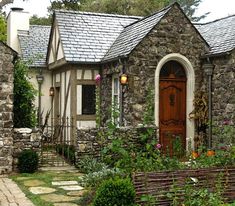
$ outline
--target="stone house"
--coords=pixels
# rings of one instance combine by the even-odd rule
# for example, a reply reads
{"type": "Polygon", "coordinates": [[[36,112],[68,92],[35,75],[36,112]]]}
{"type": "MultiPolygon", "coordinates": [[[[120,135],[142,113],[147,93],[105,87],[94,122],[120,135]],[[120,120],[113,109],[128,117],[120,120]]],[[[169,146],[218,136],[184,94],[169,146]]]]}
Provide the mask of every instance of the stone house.
{"type": "Polygon", "coordinates": [[[46,98],[42,101],[42,105],[52,107],[52,117],[69,117],[74,119],[73,123],[80,130],[86,127],[96,127],[95,121],[96,117],[95,78],[97,74],[101,74],[100,93],[101,126],[105,126],[109,119],[116,120],[120,127],[137,127],[143,123],[143,115],[150,102],[154,107],[153,117],[155,125],[159,128],[158,135],[160,141],[165,148],[172,145],[172,137],[179,136],[184,147],[188,149],[189,144],[194,145],[196,128],[194,119],[190,117],[194,109],[194,97],[196,91],[205,91],[207,96],[211,97],[207,103],[209,110],[209,118],[219,124],[225,118],[235,122],[235,49],[235,15],[204,24],[193,24],[184,13],[178,4],[175,3],[147,17],[129,16],[69,11],[55,11],[52,25],[48,42],[47,52],[45,51],[46,43],[43,47],[39,41],[31,47],[32,42],[43,38],[42,26],[35,35],[29,28],[26,33],[18,30],[18,39],[20,43],[20,48],[23,58],[27,58],[29,48],[42,49],[44,69],[47,75],[44,87],[46,96],[50,88],[55,95],[50,99],[46,98]],[[120,115],[115,119],[111,118],[113,103],[118,108],[120,115]],[[128,75],[128,85],[121,85],[119,79],[121,74],[128,75]],[[150,89],[154,94],[151,100],[147,98],[150,89]]]}

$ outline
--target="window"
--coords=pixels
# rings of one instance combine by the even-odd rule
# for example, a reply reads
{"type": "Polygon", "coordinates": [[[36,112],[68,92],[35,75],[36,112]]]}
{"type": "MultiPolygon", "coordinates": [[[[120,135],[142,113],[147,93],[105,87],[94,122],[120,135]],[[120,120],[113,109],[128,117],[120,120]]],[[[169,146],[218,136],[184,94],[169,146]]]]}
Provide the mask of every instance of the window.
{"type": "Polygon", "coordinates": [[[118,125],[119,119],[120,107],[119,109],[120,105],[120,88],[119,77],[118,75],[114,75],[112,79],[112,118],[114,123],[118,125]]]}
{"type": "Polygon", "coordinates": [[[96,112],[96,108],[95,110],[96,106],[95,104],[96,102],[95,85],[82,85],[82,114],[85,115],[94,115],[96,112]]]}
{"type": "Polygon", "coordinates": [[[184,70],[183,66],[179,63],[175,61],[170,61],[166,63],[162,68],[160,74],[160,78],[186,78],[185,70],[184,70]]]}

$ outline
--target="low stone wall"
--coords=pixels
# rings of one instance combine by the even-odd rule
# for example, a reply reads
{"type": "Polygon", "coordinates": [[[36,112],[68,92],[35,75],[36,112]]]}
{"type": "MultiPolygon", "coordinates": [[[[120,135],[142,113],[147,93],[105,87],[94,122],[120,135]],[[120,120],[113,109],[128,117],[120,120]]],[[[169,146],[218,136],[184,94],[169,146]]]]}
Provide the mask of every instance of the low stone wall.
{"type": "Polygon", "coordinates": [[[99,158],[102,148],[110,143],[113,137],[119,137],[123,139],[126,146],[131,145],[135,145],[135,148],[139,148],[143,147],[140,140],[141,140],[141,136],[146,133],[148,129],[149,129],[153,130],[153,134],[151,138],[149,139],[156,139],[157,129],[155,126],[147,127],[143,127],[139,126],[141,127],[123,127],[117,128],[112,137],[108,135],[108,130],[107,128],[103,128],[97,129],[96,128],[90,129],[78,129],[77,134],[76,162],[79,164],[79,161],[82,157],[87,156],[91,156],[95,158],[99,158]]]}
{"type": "Polygon", "coordinates": [[[146,173],[142,172],[135,173],[132,177],[136,192],[136,202],[141,205],[146,205],[142,202],[141,197],[143,195],[150,195],[158,200],[154,205],[158,205],[165,206],[172,205],[172,200],[168,199],[166,194],[171,191],[173,186],[179,190],[175,194],[179,200],[183,200],[185,194],[184,189],[186,184],[190,184],[192,188],[208,188],[211,192],[216,190],[215,184],[221,184],[222,192],[223,196],[226,200],[226,202],[233,202],[235,198],[235,167],[230,168],[215,168],[193,169],[189,169],[174,171],[150,172],[146,173]],[[181,190],[178,189],[181,188],[181,190]]]}
{"type": "Polygon", "coordinates": [[[16,170],[17,170],[18,157],[21,152],[26,149],[32,149],[36,151],[36,152],[40,152],[41,148],[41,135],[40,131],[34,131],[31,129],[25,128],[21,128],[19,129],[14,129],[13,144],[13,169],[16,170]]]}

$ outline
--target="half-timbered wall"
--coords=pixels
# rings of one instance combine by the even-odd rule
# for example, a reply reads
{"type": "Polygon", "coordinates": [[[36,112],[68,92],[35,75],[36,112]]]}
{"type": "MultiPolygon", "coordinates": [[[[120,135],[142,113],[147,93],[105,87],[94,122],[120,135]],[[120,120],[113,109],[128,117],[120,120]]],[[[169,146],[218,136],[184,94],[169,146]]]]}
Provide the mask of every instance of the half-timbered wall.
{"type": "Polygon", "coordinates": [[[83,114],[82,109],[84,103],[83,99],[84,95],[83,94],[83,86],[90,86],[95,87],[95,77],[99,72],[99,68],[86,66],[67,65],[53,71],[53,85],[55,93],[53,100],[53,117],[55,118],[59,117],[62,118],[66,118],[73,119],[76,127],[81,128],[91,128],[96,126],[96,118],[95,114],[83,114]]]}
{"type": "Polygon", "coordinates": [[[52,39],[50,48],[49,53],[49,59],[48,63],[50,64],[55,62],[59,60],[64,58],[64,53],[60,38],[58,28],[56,22],[55,25],[52,35],[52,39]]]}

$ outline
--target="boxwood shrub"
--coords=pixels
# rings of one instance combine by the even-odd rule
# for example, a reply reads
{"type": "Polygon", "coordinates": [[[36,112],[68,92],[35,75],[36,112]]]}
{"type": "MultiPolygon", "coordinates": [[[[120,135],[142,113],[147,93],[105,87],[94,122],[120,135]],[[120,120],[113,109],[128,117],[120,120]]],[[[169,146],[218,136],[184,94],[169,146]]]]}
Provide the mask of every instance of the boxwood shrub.
{"type": "Polygon", "coordinates": [[[18,158],[18,168],[20,173],[35,173],[33,172],[37,171],[39,163],[39,159],[38,154],[34,151],[30,149],[26,150],[23,150],[20,154],[18,158]]]}
{"type": "Polygon", "coordinates": [[[135,200],[135,190],[133,185],[131,181],[127,179],[116,178],[114,179],[105,180],[100,186],[97,190],[96,195],[94,199],[93,206],[120,206],[134,206],[135,200]]]}

